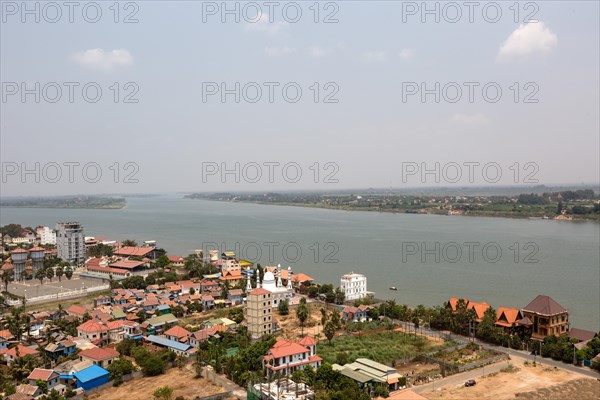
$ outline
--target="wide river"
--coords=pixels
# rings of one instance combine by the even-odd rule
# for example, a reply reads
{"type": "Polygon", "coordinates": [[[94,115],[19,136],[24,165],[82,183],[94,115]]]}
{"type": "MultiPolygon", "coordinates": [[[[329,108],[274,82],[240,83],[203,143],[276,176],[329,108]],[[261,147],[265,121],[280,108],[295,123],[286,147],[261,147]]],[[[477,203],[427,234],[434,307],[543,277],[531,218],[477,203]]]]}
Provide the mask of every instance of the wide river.
{"type": "Polygon", "coordinates": [[[142,198],[129,198],[127,208],[115,210],[0,208],[0,224],[18,223],[24,226],[53,226],[60,221],[80,221],[84,226],[86,235],[115,240],[134,239],[138,241],[153,240],[172,255],[187,255],[197,249],[209,250],[217,245],[223,250],[235,250],[241,257],[267,265],[281,264],[312,276],[319,282],[330,282],[338,286],[341,274],[354,271],[367,275],[369,289],[379,297],[411,305],[439,305],[452,296],[461,296],[499,306],[523,307],[538,294],[548,294],[570,311],[572,326],[597,331],[600,327],[600,225],[596,223],[540,220],[354,212],[295,207],[190,200],[174,194],[142,198]],[[388,290],[393,286],[397,291],[388,290]]]}

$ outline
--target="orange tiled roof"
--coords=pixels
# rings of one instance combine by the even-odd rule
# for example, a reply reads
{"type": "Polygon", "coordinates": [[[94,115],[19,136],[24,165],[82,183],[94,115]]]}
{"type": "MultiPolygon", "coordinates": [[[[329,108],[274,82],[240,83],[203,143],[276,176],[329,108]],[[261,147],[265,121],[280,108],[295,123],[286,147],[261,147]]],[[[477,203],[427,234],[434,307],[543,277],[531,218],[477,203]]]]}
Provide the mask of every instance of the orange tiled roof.
{"type": "Polygon", "coordinates": [[[80,352],[79,355],[83,357],[89,358],[95,360],[102,360],[119,356],[119,352],[113,349],[107,348],[101,348],[97,347],[95,348],[87,349],[80,352]]]}

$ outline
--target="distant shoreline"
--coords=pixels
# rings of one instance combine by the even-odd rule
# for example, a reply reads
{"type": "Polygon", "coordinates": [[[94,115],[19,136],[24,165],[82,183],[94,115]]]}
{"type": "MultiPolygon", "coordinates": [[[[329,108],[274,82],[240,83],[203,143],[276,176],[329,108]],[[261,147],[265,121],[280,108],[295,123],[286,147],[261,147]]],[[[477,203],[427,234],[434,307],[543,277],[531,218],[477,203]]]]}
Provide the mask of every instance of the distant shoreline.
{"type": "MultiPolygon", "coordinates": [[[[481,217],[500,218],[524,220],[545,220],[543,216],[531,215],[520,215],[513,213],[489,212],[490,213],[474,211],[455,215],[450,215],[445,212],[408,212],[404,209],[398,210],[391,210],[372,208],[358,208],[339,206],[340,207],[315,204],[307,204],[287,202],[279,202],[243,200],[236,200],[216,199],[196,197],[184,197],[184,199],[197,200],[202,200],[227,203],[240,203],[264,205],[287,206],[339,211],[358,212],[373,212],[395,214],[422,215],[430,215],[454,217],[481,217]]],[[[572,216],[560,218],[560,216],[548,216],[547,221],[554,221],[583,222],[595,222],[600,223],[600,218],[588,218],[584,217],[572,218],[572,216]]]]}

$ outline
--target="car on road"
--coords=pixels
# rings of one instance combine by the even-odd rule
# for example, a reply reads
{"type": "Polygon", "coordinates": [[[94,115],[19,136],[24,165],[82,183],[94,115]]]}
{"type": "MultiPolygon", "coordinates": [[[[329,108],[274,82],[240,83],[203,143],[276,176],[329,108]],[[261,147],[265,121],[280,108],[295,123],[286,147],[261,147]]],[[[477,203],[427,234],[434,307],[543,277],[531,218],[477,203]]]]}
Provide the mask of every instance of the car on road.
{"type": "Polygon", "coordinates": [[[476,381],[472,379],[471,380],[467,380],[464,385],[465,387],[469,387],[474,386],[476,385],[476,381]]]}

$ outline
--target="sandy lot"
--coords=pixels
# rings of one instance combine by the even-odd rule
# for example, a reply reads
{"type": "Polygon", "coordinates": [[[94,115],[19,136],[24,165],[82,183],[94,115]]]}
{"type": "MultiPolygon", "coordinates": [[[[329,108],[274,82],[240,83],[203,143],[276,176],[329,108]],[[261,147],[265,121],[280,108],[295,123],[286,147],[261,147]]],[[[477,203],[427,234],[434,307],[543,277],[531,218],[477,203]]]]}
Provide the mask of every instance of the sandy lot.
{"type": "MultiPolygon", "coordinates": [[[[540,390],[550,390],[558,394],[557,399],[594,399],[598,397],[586,397],[586,393],[593,393],[593,385],[600,385],[598,381],[588,378],[581,378],[581,375],[564,370],[541,366],[534,367],[530,365],[526,366],[521,363],[514,363],[517,372],[504,372],[478,379],[475,387],[452,387],[423,394],[429,399],[454,399],[458,400],[471,399],[493,399],[497,400],[512,399],[551,399],[541,393],[525,396],[516,394],[540,390]],[[569,388],[564,392],[564,388],[569,388]]],[[[596,391],[600,387],[596,386],[596,391]]]]}
{"type": "Polygon", "coordinates": [[[181,369],[177,368],[170,368],[165,374],[155,377],[146,377],[134,379],[124,383],[118,387],[110,387],[92,395],[88,398],[98,400],[145,400],[153,398],[153,392],[158,388],[167,385],[174,389],[173,395],[173,399],[178,396],[182,396],[186,399],[193,399],[197,396],[203,396],[223,392],[226,390],[203,378],[194,378],[195,374],[190,367],[185,367],[181,369]]]}
{"type": "MultiPolygon", "coordinates": [[[[275,307],[274,312],[275,317],[279,323],[282,332],[280,336],[288,340],[297,340],[303,336],[301,334],[302,330],[297,320],[295,308],[290,308],[288,315],[284,316],[280,315],[275,307]]],[[[309,335],[312,337],[319,334],[321,339],[326,338],[322,333],[323,326],[321,324],[321,314],[320,310],[321,306],[320,304],[309,304],[310,315],[304,326],[304,336],[309,335]]]]}

